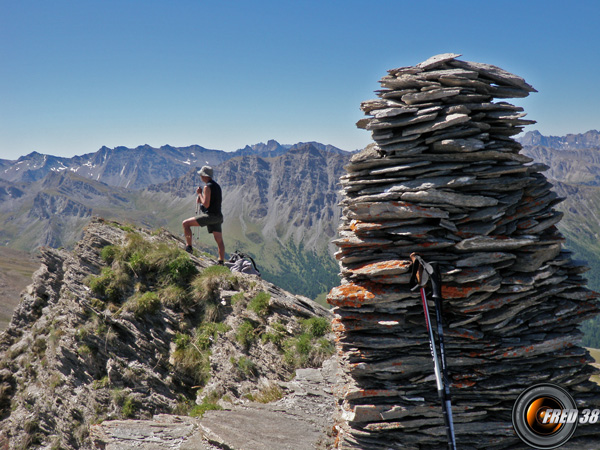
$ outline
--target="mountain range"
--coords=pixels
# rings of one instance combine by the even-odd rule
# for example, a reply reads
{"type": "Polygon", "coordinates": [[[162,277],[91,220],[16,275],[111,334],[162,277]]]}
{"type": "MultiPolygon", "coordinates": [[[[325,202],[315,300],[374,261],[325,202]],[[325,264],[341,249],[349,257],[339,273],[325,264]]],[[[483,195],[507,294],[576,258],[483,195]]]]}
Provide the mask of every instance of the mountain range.
{"type": "Polygon", "coordinates": [[[185,147],[174,147],[167,145],[157,148],[145,145],[134,148],[120,147],[111,148],[103,147],[96,152],[68,158],[42,154],[33,152],[14,161],[0,159],[0,180],[29,183],[42,179],[51,172],[73,172],[85,178],[103,182],[111,186],[133,189],[141,189],[150,185],[169,181],[187,173],[191,167],[199,167],[205,165],[216,166],[230,159],[241,156],[277,157],[292,149],[309,144],[321,150],[341,154],[348,153],[333,146],[314,142],[291,145],[282,145],[273,139],[265,143],[260,143],[231,152],[209,149],[196,145],[185,147]]]}
{"type": "Polygon", "coordinates": [[[565,136],[544,136],[538,130],[526,132],[522,137],[517,139],[523,146],[528,147],[542,146],[560,150],[571,150],[600,148],[600,133],[596,130],[591,130],[587,132],[578,134],[568,134],[565,136]]]}
{"type": "MultiPolygon", "coordinates": [[[[257,261],[265,278],[293,291],[315,298],[327,292],[337,281],[337,269],[329,242],[334,238],[340,211],[338,205],[338,181],[351,154],[335,147],[314,142],[285,145],[272,140],[228,153],[196,146],[180,148],[165,146],[158,148],[143,146],[132,149],[103,147],[98,152],[71,158],[62,158],[34,153],[22,157],[15,161],[0,160],[0,243],[15,249],[33,251],[42,246],[70,248],[80,237],[83,229],[93,215],[154,228],[165,227],[181,237],[181,221],[195,214],[195,189],[201,182],[196,172],[201,165],[210,164],[215,168],[215,178],[223,188],[224,235],[228,253],[237,250],[251,254],[257,261]]],[[[195,231],[196,247],[202,251],[214,252],[214,240],[205,230],[195,231]]]]}
{"type": "Polygon", "coordinates": [[[519,139],[523,146],[523,152],[538,162],[544,163],[549,167],[545,174],[549,181],[553,183],[554,189],[564,200],[558,207],[565,215],[559,226],[566,237],[568,244],[586,254],[591,265],[598,268],[589,274],[590,278],[599,280],[593,283],[593,288],[600,289],[600,247],[598,240],[600,233],[600,132],[593,130],[586,133],[576,135],[570,134],[565,137],[547,137],[540,135],[538,131],[529,132],[519,139]]]}
{"type": "MultiPolygon", "coordinates": [[[[0,159],[0,244],[15,249],[32,251],[41,246],[70,247],[79,239],[83,228],[93,215],[156,228],[163,227],[181,236],[181,221],[195,213],[194,192],[200,181],[196,173],[198,167],[208,163],[215,168],[215,177],[224,190],[224,233],[227,251],[242,250],[255,257],[266,279],[294,292],[320,299],[337,281],[337,268],[330,243],[335,236],[340,213],[338,190],[338,181],[352,153],[316,142],[282,145],[273,139],[231,152],[204,148],[198,145],[178,148],[169,146],[154,148],[146,145],[130,149],[123,147],[111,149],[104,147],[94,153],[67,158],[32,153],[13,161],[0,159]]],[[[522,152],[549,166],[546,176],[554,183],[556,192],[567,199],[558,207],[566,214],[560,226],[571,248],[591,263],[593,269],[589,275],[592,287],[600,288],[600,271],[598,238],[600,231],[600,132],[593,130],[582,134],[572,134],[562,137],[544,136],[537,131],[528,132],[518,139],[523,146],[522,152]]],[[[202,251],[215,252],[213,238],[202,230],[195,232],[196,247],[202,251]]]]}

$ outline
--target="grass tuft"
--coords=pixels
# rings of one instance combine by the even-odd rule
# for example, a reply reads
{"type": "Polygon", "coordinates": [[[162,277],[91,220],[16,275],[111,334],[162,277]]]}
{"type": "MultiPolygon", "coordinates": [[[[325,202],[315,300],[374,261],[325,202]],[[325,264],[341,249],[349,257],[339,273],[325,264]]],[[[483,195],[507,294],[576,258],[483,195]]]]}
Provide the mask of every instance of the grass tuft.
{"type": "Polygon", "coordinates": [[[314,317],[302,320],[301,322],[302,328],[305,333],[308,333],[311,337],[316,338],[321,337],[325,335],[331,331],[331,328],[329,320],[323,317],[314,317]]]}
{"type": "Polygon", "coordinates": [[[189,414],[192,417],[196,417],[200,418],[204,415],[206,411],[215,410],[222,410],[223,408],[217,403],[218,399],[214,398],[214,396],[208,396],[203,399],[202,404],[194,406],[190,411],[189,414]]]}
{"type": "Polygon", "coordinates": [[[251,344],[255,341],[256,337],[256,329],[253,323],[249,320],[245,320],[238,328],[235,337],[236,341],[245,348],[249,348],[251,344]]]}
{"type": "Polygon", "coordinates": [[[270,298],[272,297],[267,292],[261,291],[251,299],[247,306],[248,310],[255,312],[258,316],[265,317],[269,312],[270,298]]]}
{"type": "Polygon", "coordinates": [[[220,289],[235,289],[237,286],[237,277],[231,274],[230,270],[224,266],[215,265],[205,269],[192,280],[192,291],[195,297],[196,297],[203,301],[216,299],[220,289]]]}
{"type": "Polygon", "coordinates": [[[219,333],[225,333],[231,329],[228,325],[221,323],[203,323],[193,331],[192,335],[183,333],[179,333],[174,337],[175,349],[172,355],[175,367],[183,373],[193,378],[198,384],[203,385],[207,382],[210,377],[210,357],[211,353],[210,348],[217,341],[219,333]]]}
{"type": "Polygon", "coordinates": [[[154,292],[139,293],[139,292],[129,298],[124,305],[123,308],[134,313],[136,317],[140,318],[150,314],[154,314],[158,312],[161,306],[161,303],[158,295],[154,292]]]}
{"type": "Polygon", "coordinates": [[[139,407],[137,403],[132,397],[128,396],[124,399],[121,409],[121,411],[122,415],[126,418],[130,418],[134,417],[139,407]]]}
{"type": "Polygon", "coordinates": [[[267,385],[263,386],[261,390],[256,394],[254,396],[254,401],[262,403],[271,403],[280,400],[285,395],[279,385],[273,382],[269,382],[267,385]]]}
{"type": "Polygon", "coordinates": [[[178,307],[184,307],[190,305],[190,297],[186,289],[178,285],[170,284],[159,291],[158,295],[162,303],[166,306],[171,308],[178,307]]]}
{"type": "Polygon", "coordinates": [[[261,339],[263,343],[271,342],[277,346],[281,347],[284,341],[289,334],[284,324],[278,321],[275,321],[268,326],[266,332],[262,334],[261,339]]]}
{"type": "Polygon", "coordinates": [[[234,366],[238,372],[242,377],[246,379],[251,378],[256,376],[258,372],[256,364],[249,358],[243,356],[237,359],[233,357],[230,358],[230,361],[234,366]]]}
{"type": "Polygon", "coordinates": [[[101,274],[95,277],[89,277],[87,281],[90,288],[95,294],[112,302],[119,302],[124,296],[131,284],[131,279],[127,273],[119,269],[115,270],[107,267],[102,269],[101,274]]]}

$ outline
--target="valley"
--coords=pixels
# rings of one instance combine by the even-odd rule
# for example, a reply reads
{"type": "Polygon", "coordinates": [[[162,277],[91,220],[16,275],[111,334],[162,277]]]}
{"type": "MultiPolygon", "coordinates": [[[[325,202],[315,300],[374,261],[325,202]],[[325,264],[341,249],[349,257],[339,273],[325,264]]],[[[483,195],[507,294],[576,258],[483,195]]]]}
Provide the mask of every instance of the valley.
{"type": "MultiPolygon", "coordinates": [[[[7,248],[34,254],[42,246],[71,248],[80,237],[84,227],[94,215],[155,229],[164,228],[182,238],[181,221],[195,214],[194,192],[200,181],[195,172],[196,168],[208,162],[214,165],[216,178],[224,190],[224,235],[227,252],[244,251],[254,257],[265,279],[293,292],[324,302],[325,295],[338,281],[338,269],[331,244],[336,235],[340,214],[338,184],[351,153],[317,142],[286,145],[271,140],[229,153],[197,146],[181,148],[140,146],[134,149],[104,147],[95,153],[72,158],[59,158],[33,153],[13,161],[3,160],[0,174],[0,241],[7,248]]],[[[591,268],[587,275],[591,289],[600,290],[600,152],[598,146],[600,133],[596,131],[562,137],[546,137],[533,130],[520,138],[523,153],[550,167],[545,173],[555,190],[565,200],[556,207],[565,214],[558,226],[566,238],[566,245],[578,258],[587,260],[591,268]]],[[[216,248],[212,237],[204,229],[194,231],[195,248],[216,256],[216,248]]],[[[11,260],[3,258],[6,266],[11,260]]],[[[13,305],[16,298],[6,303],[13,305]]]]}

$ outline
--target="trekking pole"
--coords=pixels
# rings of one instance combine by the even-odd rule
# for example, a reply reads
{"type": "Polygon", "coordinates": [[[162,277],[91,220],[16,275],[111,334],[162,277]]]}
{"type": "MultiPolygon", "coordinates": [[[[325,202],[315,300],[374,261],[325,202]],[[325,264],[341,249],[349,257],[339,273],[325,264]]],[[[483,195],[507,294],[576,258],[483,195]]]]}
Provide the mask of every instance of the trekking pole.
{"type": "MultiPolygon", "coordinates": [[[[195,201],[195,213],[194,217],[195,219],[198,215],[198,201],[197,203],[198,197],[196,189],[194,192],[195,193],[194,197],[195,201]]],[[[192,181],[193,181],[195,186],[198,186],[197,181],[198,181],[197,166],[192,177],[192,181]]],[[[192,238],[192,245],[195,237],[194,234],[194,227],[189,227],[191,228],[192,238]]]]}
{"type": "Polygon", "coordinates": [[[442,404],[442,411],[448,439],[448,448],[451,450],[456,450],[456,444],[452,414],[451,402],[449,386],[449,380],[446,363],[442,321],[441,304],[441,277],[436,265],[434,266],[425,262],[418,254],[413,253],[409,256],[413,262],[413,270],[410,282],[413,290],[419,287],[423,306],[427,330],[429,335],[431,353],[434,365],[434,371],[437,385],[438,395],[442,404]],[[436,312],[436,317],[441,359],[441,364],[438,355],[434,335],[430,320],[430,314],[425,291],[425,287],[430,279],[432,286],[432,297],[434,301],[436,312]]]}
{"type": "MultiPolygon", "coordinates": [[[[197,193],[196,192],[195,201],[195,216],[193,217],[197,218],[199,215],[199,205],[197,193]]],[[[192,227],[192,241],[194,237],[193,229],[192,227]]],[[[199,232],[197,238],[199,241],[200,237],[200,233],[199,232]]]]}
{"type": "Polygon", "coordinates": [[[433,273],[431,274],[432,292],[431,296],[434,302],[436,313],[436,319],[441,361],[444,392],[444,399],[446,406],[444,413],[447,417],[444,418],[449,431],[449,438],[454,450],[456,446],[452,410],[450,388],[450,379],[448,373],[446,358],[445,346],[443,330],[443,307],[441,291],[441,275],[437,264],[432,264],[433,269],[433,273]]]}

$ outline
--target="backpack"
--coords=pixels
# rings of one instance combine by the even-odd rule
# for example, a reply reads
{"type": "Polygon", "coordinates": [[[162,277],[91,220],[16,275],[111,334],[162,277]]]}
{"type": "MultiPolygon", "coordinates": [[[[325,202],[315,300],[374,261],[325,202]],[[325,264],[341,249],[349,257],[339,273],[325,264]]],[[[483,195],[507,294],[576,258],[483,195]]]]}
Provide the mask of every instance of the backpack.
{"type": "Polygon", "coordinates": [[[223,263],[233,272],[237,272],[251,274],[256,275],[260,277],[261,275],[260,271],[259,271],[253,258],[250,256],[237,250],[230,255],[230,261],[223,263]]]}

